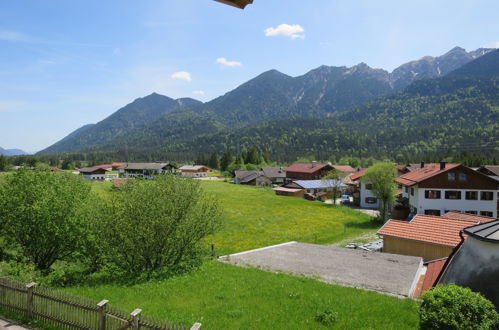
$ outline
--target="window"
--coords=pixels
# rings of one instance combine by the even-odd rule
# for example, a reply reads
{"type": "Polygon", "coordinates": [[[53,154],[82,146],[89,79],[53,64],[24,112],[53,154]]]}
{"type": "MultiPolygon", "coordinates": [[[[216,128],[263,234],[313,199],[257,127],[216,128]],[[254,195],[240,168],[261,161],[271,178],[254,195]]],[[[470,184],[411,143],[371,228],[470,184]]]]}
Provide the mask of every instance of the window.
{"type": "Polygon", "coordinates": [[[405,187],[405,192],[408,193],[409,193],[409,187],[405,187]]]}
{"type": "Polygon", "coordinates": [[[476,191],[466,191],[465,194],[465,199],[468,200],[477,200],[478,198],[478,192],[476,191]]]}
{"type": "Polygon", "coordinates": [[[365,184],[365,189],[368,190],[372,190],[372,184],[368,183],[370,184],[365,184]]]}
{"type": "Polygon", "coordinates": [[[368,204],[375,204],[377,203],[377,199],[374,197],[366,197],[365,199],[365,203],[368,204]]]}
{"type": "Polygon", "coordinates": [[[441,191],[437,190],[425,190],[425,198],[428,199],[440,199],[441,197],[441,191]]]}
{"type": "Polygon", "coordinates": [[[445,194],[445,199],[456,200],[460,200],[461,198],[461,191],[446,191],[445,194]]]}
{"type": "Polygon", "coordinates": [[[440,216],[440,210],[432,209],[428,209],[424,211],[425,213],[425,215],[429,215],[440,216]]]}
{"type": "Polygon", "coordinates": [[[478,214],[478,212],[474,210],[468,210],[466,211],[465,212],[465,213],[470,214],[474,214],[474,215],[478,214]]]}
{"type": "Polygon", "coordinates": [[[448,175],[448,181],[455,181],[456,177],[455,173],[451,172],[449,172],[448,175]]]}
{"type": "Polygon", "coordinates": [[[483,191],[482,190],[480,199],[483,200],[493,200],[493,197],[494,193],[492,192],[487,191],[483,191]]]}
{"type": "Polygon", "coordinates": [[[480,215],[489,217],[493,217],[493,212],[489,211],[480,211],[480,215]]]}
{"type": "Polygon", "coordinates": [[[411,188],[411,196],[414,196],[414,188],[411,188]]]}
{"type": "Polygon", "coordinates": [[[467,174],[465,173],[459,173],[459,181],[466,181],[467,179],[467,174]]]}

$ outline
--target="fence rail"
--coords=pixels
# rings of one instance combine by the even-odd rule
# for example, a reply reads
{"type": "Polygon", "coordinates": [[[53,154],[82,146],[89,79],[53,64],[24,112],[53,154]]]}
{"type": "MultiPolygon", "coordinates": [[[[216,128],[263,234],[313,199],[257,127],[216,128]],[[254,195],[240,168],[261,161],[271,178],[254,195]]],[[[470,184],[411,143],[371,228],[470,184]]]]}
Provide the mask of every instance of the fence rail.
{"type": "Polygon", "coordinates": [[[131,313],[108,304],[108,300],[103,300],[99,302],[84,298],[74,296],[46,288],[37,287],[36,283],[27,284],[0,276],[0,306],[9,310],[21,312],[31,319],[38,319],[63,329],[114,330],[121,330],[130,329],[135,330],[142,329],[165,330],[198,330],[202,324],[197,323],[190,327],[183,324],[170,322],[141,314],[142,309],[136,309],[131,313]]]}

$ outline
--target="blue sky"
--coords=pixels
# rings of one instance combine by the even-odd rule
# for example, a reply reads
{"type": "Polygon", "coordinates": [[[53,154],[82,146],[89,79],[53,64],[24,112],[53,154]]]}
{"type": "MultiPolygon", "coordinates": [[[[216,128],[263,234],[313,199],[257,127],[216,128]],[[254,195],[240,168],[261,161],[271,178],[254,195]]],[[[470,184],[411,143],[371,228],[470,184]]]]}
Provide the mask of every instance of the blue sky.
{"type": "Polygon", "coordinates": [[[136,98],[155,92],[173,97],[191,97],[207,101],[225,93],[266,70],[275,69],[293,76],[300,75],[320,65],[349,66],[364,62],[373,67],[391,70],[403,63],[427,55],[441,55],[456,45],[470,50],[482,47],[499,47],[499,1],[423,0],[414,1],[362,0],[256,0],[243,11],[209,0],[157,0],[137,1],[127,0],[85,1],[49,0],[18,1],[0,2],[0,147],[19,148],[32,152],[45,148],[84,124],[97,122],[136,98]]]}

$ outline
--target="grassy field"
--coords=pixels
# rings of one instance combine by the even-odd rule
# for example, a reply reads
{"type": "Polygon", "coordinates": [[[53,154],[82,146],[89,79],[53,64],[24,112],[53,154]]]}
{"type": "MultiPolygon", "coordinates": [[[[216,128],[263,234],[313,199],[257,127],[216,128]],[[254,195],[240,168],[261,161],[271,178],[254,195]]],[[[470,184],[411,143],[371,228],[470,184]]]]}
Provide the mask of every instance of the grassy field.
{"type": "Polygon", "coordinates": [[[223,255],[290,241],[297,241],[322,244],[333,243],[368,233],[373,233],[380,226],[371,222],[369,216],[345,207],[328,205],[320,202],[312,202],[300,198],[281,196],[277,196],[270,188],[229,184],[224,182],[208,181],[202,181],[203,187],[206,191],[215,195],[219,198],[224,208],[224,227],[219,233],[207,239],[207,243],[214,243],[219,255],[223,255]]]}
{"type": "Polygon", "coordinates": [[[195,322],[203,322],[203,329],[324,329],[328,328],[314,320],[317,314],[328,310],[338,314],[338,318],[333,327],[339,329],[414,329],[418,328],[417,303],[409,299],[401,299],[367,291],[326,284],[315,280],[267,272],[256,269],[247,269],[211,261],[205,263],[200,269],[189,274],[158,282],[150,282],[129,287],[114,285],[105,285],[93,287],[76,287],[64,289],[69,293],[98,300],[109,299],[111,304],[131,311],[137,308],[142,308],[144,314],[191,325],[195,322]]]}

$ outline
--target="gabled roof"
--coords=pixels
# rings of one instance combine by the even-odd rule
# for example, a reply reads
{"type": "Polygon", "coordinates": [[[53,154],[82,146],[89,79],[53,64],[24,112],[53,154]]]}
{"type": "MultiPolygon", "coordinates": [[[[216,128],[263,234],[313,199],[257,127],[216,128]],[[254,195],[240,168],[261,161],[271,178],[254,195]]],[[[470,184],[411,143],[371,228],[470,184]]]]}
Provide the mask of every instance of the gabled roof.
{"type": "Polygon", "coordinates": [[[261,171],[235,171],[235,178],[239,179],[241,183],[246,183],[251,181],[259,177],[259,176],[263,176],[263,172],[261,171]]]}
{"type": "Polygon", "coordinates": [[[454,211],[449,211],[443,215],[441,216],[443,217],[451,219],[461,220],[474,222],[479,223],[485,223],[490,222],[495,220],[495,218],[484,216],[465,213],[458,212],[454,211]]]}
{"type": "Polygon", "coordinates": [[[206,166],[202,165],[185,165],[181,167],[178,169],[183,170],[193,170],[197,171],[202,169],[205,168],[208,170],[210,169],[206,166]]]}
{"type": "Polygon", "coordinates": [[[130,170],[159,170],[164,168],[169,165],[172,165],[169,163],[128,163],[125,168],[125,170],[129,169],[130,170]]]}
{"type": "Polygon", "coordinates": [[[340,181],[332,180],[297,180],[293,181],[293,183],[305,189],[320,189],[336,187],[346,187],[346,185],[340,181]]]}
{"type": "Polygon", "coordinates": [[[286,172],[284,168],[280,167],[262,167],[261,169],[265,176],[269,178],[285,178],[286,176],[286,172]]]}
{"type": "Polygon", "coordinates": [[[298,163],[290,166],[285,169],[286,172],[290,172],[309,173],[313,173],[322,169],[326,167],[328,167],[332,170],[332,166],[328,164],[310,163],[298,163]]]}
{"type": "Polygon", "coordinates": [[[482,166],[475,170],[477,170],[477,171],[490,176],[499,176],[499,165],[486,165],[482,166]]]}
{"type": "Polygon", "coordinates": [[[350,176],[350,178],[352,181],[356,181],[362,177],[367,169],[368,168],[360,168],[362,169],[358,169],[358,171],[354,173],[350,176]]]}
{"type": "Polygon", "coordinates": [[[81,173],[90,174],[99,171],[103,170],[106,171],[106,170],[107,169],[103,168],[96,167],[95,166],[93,167],[80,168],[79,171],[81,173]]]}
{"type": "Polygon", "coordinates": [[[422,168],[420,168],[413,171],[405,174],[401,176],[396,179],[397,182],[407,186],[411,186],[419,183],[440,174],[463,165],[458,164],[446,164],[444,169],[440,170],[440,164],[427,164],[422,168]]]}
{"type": "Polygon", "coordinates": [[[331,165],[334,169],[347,173],[352,173],[356,171],[356,169],[355,169],[349,165],[331,165]]]}
{"type": "Polygon", "coordinates": [[[113,166],[110,164],[103,164],[101,165],[96,165],[93,167],[102,168],[110,168],[113,166]]]}
{"type": "Polygon", "coordinates": [[[495,220],[490,222],[477,225],[470,227],[464,229],[464,232],[469,235],[482,240],[491,241],[499,244],[499,220],[495,220]]]}
{"type": "Polygon", "coordinates": [[[121,166],[126,165],[126,163],[120,162],[115,162],[110,165],[113,167],[117,167],[121,166]]]}
{"type": "Polygon", "coordinates": [[[423,242],[454,248],[460,243],[461,239],[459,234],[462,229],[474,225],[484,222],[474,218],[470,218],[455,219],[442,216],[420,215],[416,215],[411,221],[389,220],[377,233],[378,235],[423,242]]]}
{"type": "Polygon", "coordinates": [[[49,169],[53,172],[65,172],[65,171],[56,167],[52,167],[49,169]]]}

